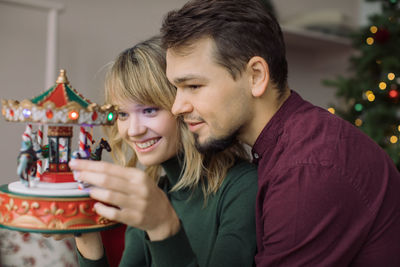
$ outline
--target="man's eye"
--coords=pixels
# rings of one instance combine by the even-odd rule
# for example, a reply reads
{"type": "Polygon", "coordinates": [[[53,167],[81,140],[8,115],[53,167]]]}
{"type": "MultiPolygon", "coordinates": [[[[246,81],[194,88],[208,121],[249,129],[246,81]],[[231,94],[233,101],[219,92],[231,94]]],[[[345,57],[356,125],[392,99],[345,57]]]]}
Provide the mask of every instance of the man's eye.
{"type": "Polygon", "coordinates": [[[151,108],[144,108],[143,110],[143,114],[148,115],[155,115],[159,109],[160,108],[153,107],[149,107],[151,108]]]}
{"type": "Polygon", "coordinates": [[[202,86],[198,85],[188,85],[187,87],[192,90],[195,90],[200,88],[202,86]]]}
{"type": "Polygon", "coordinates": [[[118,120],[121,120],[122,121],[127,119],[128,117],[128,113],[124,112],[118,112],[118,120]]]}

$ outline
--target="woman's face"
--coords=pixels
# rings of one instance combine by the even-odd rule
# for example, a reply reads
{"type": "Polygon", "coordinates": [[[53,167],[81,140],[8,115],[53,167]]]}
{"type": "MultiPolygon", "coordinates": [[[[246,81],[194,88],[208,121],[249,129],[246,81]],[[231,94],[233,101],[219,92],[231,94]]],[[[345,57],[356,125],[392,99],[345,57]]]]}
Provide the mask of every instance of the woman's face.
{"type": "Polygon", "coordinates": [[[117,122],[118,130],[121,137],[133,148],[137,155],[139,162],[146,166],[157,165],[169,159],[177,154],[178,142],[178,128],[177,121],[173,115],[169,111],[153,106],[143,105],[129,100],[114,103],[119,106],[119,110],[117,122]]]}

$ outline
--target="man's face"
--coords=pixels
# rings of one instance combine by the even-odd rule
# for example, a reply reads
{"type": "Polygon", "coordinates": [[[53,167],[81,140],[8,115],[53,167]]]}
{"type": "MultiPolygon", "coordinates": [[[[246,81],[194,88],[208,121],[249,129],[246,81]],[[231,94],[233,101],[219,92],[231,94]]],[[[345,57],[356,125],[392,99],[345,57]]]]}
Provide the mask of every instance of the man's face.
{"type": "Polygon", "coordinates": [[[181,115],[196,139],[196,145],[201,152],[212,150],[220,150],[228,146],[230,142],[235,139],[236,135],[240,136],[242,127],[244,127],[251,115],[250,106],[251,93],[249,88],[251,81],[245,70],[240,77],[237,77],[235,81],[228,71],[213,60],[214,42],[208,38],[198,40],[190,49],[189,53],[180,54],[171,49],[167,50],[167,78],[177,87],[177,95],[172,110],[173,115],[181,115]]]}

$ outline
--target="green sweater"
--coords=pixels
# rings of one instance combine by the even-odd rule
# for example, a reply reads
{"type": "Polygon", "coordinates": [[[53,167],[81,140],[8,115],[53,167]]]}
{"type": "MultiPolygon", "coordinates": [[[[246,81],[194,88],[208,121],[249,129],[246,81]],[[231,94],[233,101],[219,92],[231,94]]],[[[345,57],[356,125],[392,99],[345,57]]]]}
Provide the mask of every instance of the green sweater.
{"type": "MultiPolygon", "coordinates": [[[[131,227],[127,228],[125,236],[125,249],[119,266],[164,266],[168,267],[191,266],[236,266],[241,267],[254,265],[254,256],[256,252],[255,213],[255,201],[257,189],[257,172],[255,167],[249,163],[241,161],[230,169],[222,185],[215,195],[210,196],[205,207],[203,194],[200,187],[194,190],[182,190],[175,192],[169,192],[170,188],[177,183],[181,169],[177,159],[173,158],[162,164],[166,173],[167,181],[162,187],[167,194],[175,210],[181,221],[181,229],[177,234],[162,241],[151,242],[144,231],[131,227]]],[[[106,257],[96,261],[90,261],[79,255],[80,266],[108,266],[106,257]]]]}

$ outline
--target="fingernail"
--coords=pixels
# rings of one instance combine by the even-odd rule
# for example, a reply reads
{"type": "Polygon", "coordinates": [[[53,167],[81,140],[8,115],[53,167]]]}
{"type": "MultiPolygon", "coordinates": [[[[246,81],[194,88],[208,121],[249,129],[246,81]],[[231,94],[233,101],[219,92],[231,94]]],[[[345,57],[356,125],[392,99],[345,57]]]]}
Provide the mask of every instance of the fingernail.
{"type": "Polygon", "coordinates": [[[78,186],[79,189],[87,193],[90,193],[91,189],[90,185],[89,185],[85,183],[80,183],[78,186]]]}
{"type": "Polygon", "coordinates": [[[78,171],[73,171],[73,176],[75,180],[79,180],[80,174],[80,172],[78,171]]]}
{"type": "Polygon", "coordinates": [[[77,163],[75,159],[71,159],[69,162],[69,166],[72,167],[76,167],[77,165],[77,163]]]}

